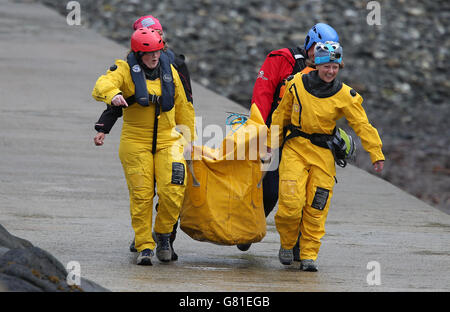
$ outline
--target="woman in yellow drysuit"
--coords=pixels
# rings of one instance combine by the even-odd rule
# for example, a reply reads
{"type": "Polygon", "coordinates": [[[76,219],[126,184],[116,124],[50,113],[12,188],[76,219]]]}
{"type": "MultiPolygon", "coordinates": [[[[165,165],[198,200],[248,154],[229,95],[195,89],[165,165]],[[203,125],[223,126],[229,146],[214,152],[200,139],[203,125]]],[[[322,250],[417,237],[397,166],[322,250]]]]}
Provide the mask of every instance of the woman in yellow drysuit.
{"type": "Polygon", "coordinates": [[[293,137],[284,141],[283,154],[279,168],[280,174],[279,186],[280,194],[278,210],[275,216],[276,228],[279,233],[281,245],[279,253],[280,263],[287,265],[293,263],[293,249],[300,232],[300,269],[307,271],[318,271],[316,261],[321,243],[320,240],[325,233],[325,224],[335,181],[335,159],[330,149],[313,144],[307,135],[315,133],[331,135],[336,126],[336,121],[345,116],[349,124],[361,139],[363,147],[370,155],[375,171],[379,172],[383,169],[384,159],[381,140],[376,129],[371,125],[361,104],[363,99],[355,90],[335,79],[342,65],[342,47],[336,42],[317,43],[315,50],[315,63],[317,70],[306,74],[299,73],[288,78],[284,95],[272,118],[271,136],[276,136],[275,142],[283,142],[283,129],[289,129],[286,134],[286,138],[293,132],[301,132],[306,135],[293,137]]]}
{"type": "Polygon", "coordinates": [[[92,92],[93,98],[110,105],[123,106],[123,125],[119,149],[119,155],[129,189],[131,222],[135,233],[135,246],[138,252],[137,264],[150,266],[156,244],[156,257],[163,262],[171,261],[172,253],[169,241],[173,226],[178,219],[181,206],[183,202],[186,183],[186,165],[183,155],[183,149],[189,147],[194,137],[194,110],[192,105],[188,102],[178,73],[161,52],[164,47],[164,43],[159,33],[152,29],[140,28],[135,31],[131,38],[131,50],[127,57],[127,61],[117,60],[107,73],[99,77],[92,92]],[[154,235],[152,235],[152,214],[155,183],[156,181],[159,204],[154,226],[154,235]]]}

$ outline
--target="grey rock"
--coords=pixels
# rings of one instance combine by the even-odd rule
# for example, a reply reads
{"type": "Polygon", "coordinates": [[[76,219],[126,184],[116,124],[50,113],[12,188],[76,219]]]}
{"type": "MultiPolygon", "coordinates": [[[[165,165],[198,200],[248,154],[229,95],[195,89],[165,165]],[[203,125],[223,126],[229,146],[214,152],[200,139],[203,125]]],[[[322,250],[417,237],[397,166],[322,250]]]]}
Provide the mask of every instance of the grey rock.
{"type": "Polygon", "coordinates": [[[23,292],[42,292],[42,289],[34,285],[19,277],[9,275],[1,273],[0,274],[0,291],[23,292]]]}
{"type": "MultiPolygon", "coordinates": [[[[23,248],[34,246],[30,242],[24,239],[15,236],[11,234],[0,224],[0,247],[2,247],[6,249],[23,248]]],[[[2,250],[0,248],[0,255],[2,254],[2,250]]]]}
{"type": "Polygon", "coordinates": [[[37,247],[22,248],[12,249],[0,257],[0,282],[3,287],[10,291],[34,291],[55,292],[64,291],[62,292],[101,291],[109,291],[93,282],[85,279],[81,280],[80,286],[67,284],[67,272],[63,265],[54,257],[49,253],[37,247]]]}
{"type": "Polygon", "coordinates": [[[1,240],[0,251],[0,289],[6,291],[16,291],[71,292],[78,292],[82,291],[95,292],[103,292],[108,290],[97,284],[87,279],[81,278],[79,286],[75,285],[70,285],[66,282],[68,273],[63,265],[53,256],[49,252],[34,246],[29,242],[14,236],[9,233],[4,227],[0,225],[0,236],[1,240]]]}
{"type": "Polygon", "coordinates": [[[4,247],[2,247],[0,246],[0,257],[11,249],[4,247]]]}

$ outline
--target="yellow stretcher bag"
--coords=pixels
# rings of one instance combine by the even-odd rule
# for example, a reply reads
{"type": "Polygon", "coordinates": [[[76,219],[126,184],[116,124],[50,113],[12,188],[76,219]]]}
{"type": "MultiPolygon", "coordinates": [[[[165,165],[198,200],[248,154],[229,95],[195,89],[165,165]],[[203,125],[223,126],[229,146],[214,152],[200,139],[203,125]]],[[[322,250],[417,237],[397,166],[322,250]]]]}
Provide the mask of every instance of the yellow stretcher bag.
{"type": "Polygon", "coordinates": [[[220,148],[214,149],[204,146],[193,146],[192,162],[188,162],[194,175],[188,169],[188,179],[184,202],[180,214],[180,228],[193,239],[223,245],[232,245],[258,242],[262,240],[266,233],[266,224],[262,196],[262,165],[259,152],[267,137],[267,128],[257,108],[254,104],[251,109],[250,118],[243,124],[234,126],[223,141],[220,148]]]}

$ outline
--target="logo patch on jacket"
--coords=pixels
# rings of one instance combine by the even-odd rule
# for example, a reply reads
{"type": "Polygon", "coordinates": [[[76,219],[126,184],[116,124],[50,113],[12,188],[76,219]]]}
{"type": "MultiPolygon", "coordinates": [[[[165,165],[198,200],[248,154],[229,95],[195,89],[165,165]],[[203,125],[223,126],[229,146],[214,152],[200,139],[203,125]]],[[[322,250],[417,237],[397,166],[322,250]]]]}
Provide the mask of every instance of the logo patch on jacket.
{"type": "Polygon", "coordinates": [[[171,75],[167,74],[164,74],[163,76],[163,80],[166,82],[171,82],[172,80],[172,79],[171,75]]]}
{"type": "Polygon", "coordinates": [[[133,66],[132,69],[133,72],[138,73],[141,71],[141,67],[137,64],[133,66]]]}
{"type": "Polygon", "coordinates": [[[257,77],[257,79],[262,78],[260,79],[267,80],[269,79],[265,77],[264,76],[264,71],[260,71],[257,77]]]}

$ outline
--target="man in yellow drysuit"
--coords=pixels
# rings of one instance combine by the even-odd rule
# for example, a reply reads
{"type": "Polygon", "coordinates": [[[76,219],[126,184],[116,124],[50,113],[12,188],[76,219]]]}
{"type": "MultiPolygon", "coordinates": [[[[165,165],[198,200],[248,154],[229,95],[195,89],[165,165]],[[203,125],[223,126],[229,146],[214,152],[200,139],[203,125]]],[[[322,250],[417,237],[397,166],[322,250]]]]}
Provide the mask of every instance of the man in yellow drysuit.
{"type": "Polygon", "coordinates": [[[331,136],[336,126],[336,121],[344,116],[361,140],[363,147],[370,155],[375,171],[379,172],[383,169],[384,161],[381,141],[377,131],[370,123],[362,106],[362,97],[350,87],[335,79],[342,65],[342,47],[337,42],[317,43],[315,50],[315,63],[317,70],[306,74],[299,73],[288,78],[284,95],[272,118],[271,136],[277,136],[279,143],[283,142],[283,129],[288,129],[286,138],[292,137],[284,142],[282,158],[279,169],[280,173],[279,188],[280,195],[278,211],[275,216],[276,228],[280,235],[281,244],[279,256],[281,264],[290,265],[293,260],[293,249],[300,232],[300,269],[307,271],[318,271],[316,261],[321,243],[320,240],[325,233],[325,223],[335,182],[335,160],[331,149],[313,144],[308,135],[315,133],[331,136]],[[294,132],[303,134],[295,136],[288,136],[294,132]]]}
{"type": "Polygon", "coordinates": [[[123,106],[123,125],[119,149],[119,153],[129,191],[131,221],[135,234],[135,246],[138,252],[137,264],[150,266],[156,244],[156,257],[163,262],[171,261],[172,251],[169,241],[173,226],[177,222],[184,197],[186,182],[186,166],[182,150],[194,140],[194,110],[192,104],[188,102],[178,74],[165,55],[161,55],[164,43],[159,33],[152,29],[140,28],[135,31],[131,38],[131,50],[127,57],[127,61],[117,60],[107,73],[98,79],[92,93],[95,99],[110,105],[123,106]],[[152,213],[155,181],[159,200],[159,206],[155,220],[154,237],[152,237],[152,213]],[[180,130],[176,130],[176,126],[184,125],[180,130]]]}

